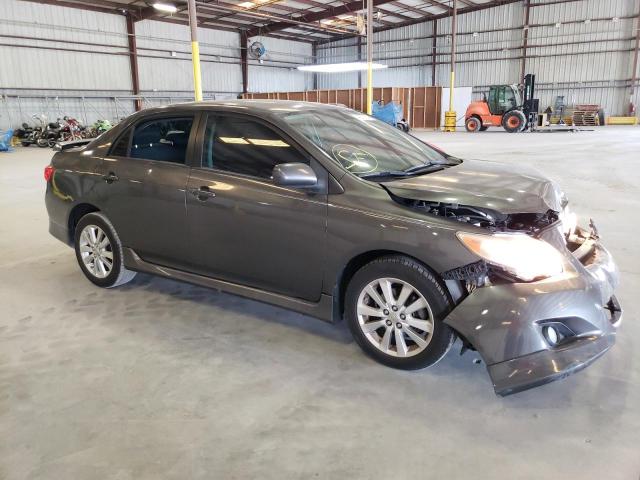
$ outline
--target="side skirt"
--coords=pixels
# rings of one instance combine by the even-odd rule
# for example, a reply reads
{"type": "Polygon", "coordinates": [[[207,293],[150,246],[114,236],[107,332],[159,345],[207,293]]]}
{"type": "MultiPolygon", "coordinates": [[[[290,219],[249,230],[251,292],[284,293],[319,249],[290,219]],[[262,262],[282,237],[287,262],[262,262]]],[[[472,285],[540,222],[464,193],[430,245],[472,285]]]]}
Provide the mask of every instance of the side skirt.
{"type": "Polygon", "coordinates": [[[229,282],[150,263],[139,257],[135,251],[123,246],[123,260],[126,267],[131,270],[147,273],[218,290],[281,307],[307,315],[315,317],[327,322],[333,323],[333,297],[323,293],[318,303],[310,302],[299,299],[229,282]]]}

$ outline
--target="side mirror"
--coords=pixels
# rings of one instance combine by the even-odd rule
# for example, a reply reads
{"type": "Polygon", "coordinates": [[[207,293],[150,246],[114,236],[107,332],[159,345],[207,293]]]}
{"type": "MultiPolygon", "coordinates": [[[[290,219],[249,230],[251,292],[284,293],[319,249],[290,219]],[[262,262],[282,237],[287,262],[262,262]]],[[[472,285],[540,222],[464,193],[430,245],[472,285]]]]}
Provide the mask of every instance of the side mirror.
{"type": "Polygon", "coordinates": [[[318,181],[317,176],[310,166],[303,163],[285,163],[274,166],[272,177],[275,185],[298,188],[315,186],[318,181]]]}

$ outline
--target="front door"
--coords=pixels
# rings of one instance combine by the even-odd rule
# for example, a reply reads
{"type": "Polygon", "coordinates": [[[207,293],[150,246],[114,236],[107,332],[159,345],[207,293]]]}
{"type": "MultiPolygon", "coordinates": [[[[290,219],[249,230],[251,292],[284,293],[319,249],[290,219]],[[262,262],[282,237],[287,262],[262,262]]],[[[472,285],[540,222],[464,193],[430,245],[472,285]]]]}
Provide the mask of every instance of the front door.
{"type": "Polygon", "coordinates": [[[190,170],[187,160],[190,151],[189,140],[193,132],[194,114],[162,116],[146,119],[131,127],[116,140],[108,156],[104,159],[101,173],[104,181],[100,187],[103,194],[103,208],[119,235],[124,246],[131,248],[146,261],[168,266],[181,266],[185,262],[180,258],[184,255],[186,226],[185,192],[190,170]]]}
{"type": "Polygon", "coordinates": [[[192,270],[205,275],[311,301],[319,300],[321,294],[324,261],[327,207],[326,189],[320,193],[276,186],[271,182],[271,172],[277,163],[309,162],[319,178],[320,184],[326,186],[326,172],[281,132],[261,120],[248,116],[229,114],[209,115],[203,135],[201,168],[194,168],[187,187],[188,247],[192,270]]]}

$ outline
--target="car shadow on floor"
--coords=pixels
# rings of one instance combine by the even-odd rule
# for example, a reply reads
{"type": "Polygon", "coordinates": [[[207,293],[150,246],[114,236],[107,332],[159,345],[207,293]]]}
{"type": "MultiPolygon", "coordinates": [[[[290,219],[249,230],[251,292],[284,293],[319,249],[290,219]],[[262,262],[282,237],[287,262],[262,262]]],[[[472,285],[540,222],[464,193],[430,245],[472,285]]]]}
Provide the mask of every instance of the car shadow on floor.
{"type": "MultiPolygon", "coordinates": [[[[355,343],[345,322],[341,321],[334,324],[279,307],[227,293],[186,283],[139,273],[133,281],[118,288],[117,290],[134,292],[141,289],[148,293],[165,297],[150,308],[163,309],[178,301],[193,303],[195,308],[211,308],[216,316],[224,316],[223,320],[228,321],[230,317],[235,317],[239,320],[245,319],[276,324],[291,328],[340,344],[346,345],[355,343]]],[[[435,367],[422,371],[434,376],[449,376],[480,377],[479,382],[486,386],[486,372],[478,354],[472,350],[460,357],[461,342],[457,340],[447,355],[435,367]]],[[[358,357],[364,362],[375,362],[362,352],[358,357]]],[[[352,350],[345,350],[345,355],[351,356],[352,350]]],[[[410,375],[422,374],[418,372],[405,372],[410,375]]],[[[379,366],[386,369],[389,367],[379,366]]]]}
{"type": "Polygon", "coordinates": [[[262,302],[227,293],[217,290],[145,274],[139,273],[132,282],[118,288],[118,290],[137,290],[141,288],[148,292],[164,295],[170,301],[177,299],[193,302],[201,306],[222,309],[225,316],[250,316],[262,321],[266,321],[292,327],[340,343],[346,344],[354,342],[344,321],[333,324],[315,318],[262,302]]]}
{"type": "MultiPolygon", "coordinates": [[[[355,345],[344,321],[332,324],[282,308],[211,289],[139,273],[133,281],[114,290],[100,290],[100,295],[124,294],[119,308],[104,318],[109,322],[116,321],[127,328],[135,329],[138,334],[191,345],[194,358],[203,347],[208,351],[224,351],[229,335],[247,336],[248,349],[256,352],[258,357],[274,358],[278,351],[284,349],[296,353],[299,363],[308,365],[320,356],[331,356],[329,363],[345,373],[351,371],[366,378],[374,372],[389,381],[417,391],[429,391],[430,395],[447,396],[456,391],[477,399],[491,400],[506,407],[527,410],[537,408],[537,402],[553,400],[557,408],[567,407],[595,395],[600,396],[603,390],[614,385],[620,390],[620,380],[601,374],[580,372],[561,381],[503,398],[494,396],[491,381],[478,353],[472,350],[460,356],[461,341],[457,340],[447,355],[437,364],[427,369],[415,371],[392,370],[369,358],[355,345]],[[269,324],[286,328],[271,328],[269,324]],[[312,336],[319,339],[314,343],[312,336]]],[[[248,361],[252,361],[232,350],[228,355],[248,361]]],[[[599,364],[609,364],[613,359],[605,357],[599,364]]],[[[607,400],[618,407],[621,401],[607,400]]]]}

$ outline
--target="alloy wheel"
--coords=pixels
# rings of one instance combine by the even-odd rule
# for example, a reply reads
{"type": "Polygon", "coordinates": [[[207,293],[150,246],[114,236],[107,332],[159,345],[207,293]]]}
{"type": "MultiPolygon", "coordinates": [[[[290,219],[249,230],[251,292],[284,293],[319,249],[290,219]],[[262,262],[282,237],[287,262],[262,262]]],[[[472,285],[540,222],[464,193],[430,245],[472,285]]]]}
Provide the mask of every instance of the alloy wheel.
{"type": "Polygon", "coordinates": [[[416,355],[425,350],[431,340],[434,326],[433,315],[430,305],[422,294],[413,286],[405,281],[393,278],[380,278],[369,283],[362,290],[358,298],[357,307],[357,316],[360,329],[370,343],[385,354],[398,357],[410,357],[416,355]]]}
{"type": "Polygon", "coordinates": [[[108,237],[104,231],[99,227],[95,225],[86,225],[82,231],[79,238],[79,249],[81,258],[88,272],[97,278],[106,278],[113,269],[113,250],[108,237]]]}

